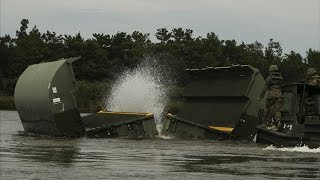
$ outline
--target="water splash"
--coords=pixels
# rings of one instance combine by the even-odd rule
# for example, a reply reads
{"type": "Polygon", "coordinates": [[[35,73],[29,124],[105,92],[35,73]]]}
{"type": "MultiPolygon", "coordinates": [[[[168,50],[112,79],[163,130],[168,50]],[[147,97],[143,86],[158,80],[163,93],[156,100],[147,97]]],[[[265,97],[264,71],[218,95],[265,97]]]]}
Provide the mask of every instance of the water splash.
{"type": "Polygon", "coordinates": [[[168,68],[163,65],[159,65],[159,59],[153,58],[145,58],[142,62],[137,68],[133,70],[127,71],[117,80],[112,89],[109,97],[105,103],[105,107],[106,107],[108,111],[135,112],[150,112],[154,114],[155,118],[157,124],[161,124],[161,120],[162,116],[166,103],[168,99],[168,89],[166,85],[170,81],[167,75],[169,71],[168,68]]]}
{"type": "MultiPolygon", "coordinates": [[[[175,138],[174,136],[170,136],[164,135],[160,133],[157,135],[158,138],[166,140],[172,139],[176,139],[175,138]]],[[[159,131],[159,130],[158,129],[158,131],[159,131]]]]}
{"type": "Polygon", "coordinates": [[[308,146],[294,147],[284,147],[278,148],[272,145],[269,145],[269,146],[263,149],[264,150],[280,151],[291,152],[299,152],[316,153],[320,153],[320,147],[313,149],[309,148],[308,146]]]}

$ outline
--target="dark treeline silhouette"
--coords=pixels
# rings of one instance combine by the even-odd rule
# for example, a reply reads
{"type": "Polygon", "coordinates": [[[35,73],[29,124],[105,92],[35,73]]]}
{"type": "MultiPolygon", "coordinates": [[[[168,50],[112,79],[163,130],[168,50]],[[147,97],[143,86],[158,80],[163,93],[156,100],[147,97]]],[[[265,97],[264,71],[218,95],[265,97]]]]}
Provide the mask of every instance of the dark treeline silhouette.
{"type": "Polygon", "coordinates": [[[31,30],[28,30],[29,20],[23,19],[15,37],[11,37],[7,34],[0,38],[0,61],[1,95],[12,95],[15,83],[20,74],[30,65],[36,63],[53,61],[63,58],[82,56],[81,60],[74,64],[74,71],[78,80],[89,82],[101,81],[106,82],[113,82],[117,75],[127,69],[131,69],[135,67],[142,61],[145,56],[156,56],[173,69],[178,78],[183,78],[183,69],[188,68],[198,68],[208,66],[228,66],[234,64],[249,64],[259,69],[265,77],[270,64],[278,64],[286,81],[297,81],[304,78],[306,69],[311,66],[320,71],[320,52],[312,49],[307,50],[307,54],[304,58],[298,53],[292,51],[288,54],[283,54],[280,43],[270,39],[269,43],[265,46],[257,41],[251,44],[238,43],[234,40],[221,40],[217,35],[212,32],[207,34],[206,37],[193,37],[193,31],[189,29],[175,28],[171,30],[164,28],[157,29],[155,36],[159,41],[153,43],[149,38],[150,34],[146,34],[136,31],[130,34],[123,32],[119,32],[114,35],[100,34],[93,34],[93,38],[85,39],[79,33],[75,35],[59,35],[54,32],[48,31],[42,34],[35,25],[31,30]]]}

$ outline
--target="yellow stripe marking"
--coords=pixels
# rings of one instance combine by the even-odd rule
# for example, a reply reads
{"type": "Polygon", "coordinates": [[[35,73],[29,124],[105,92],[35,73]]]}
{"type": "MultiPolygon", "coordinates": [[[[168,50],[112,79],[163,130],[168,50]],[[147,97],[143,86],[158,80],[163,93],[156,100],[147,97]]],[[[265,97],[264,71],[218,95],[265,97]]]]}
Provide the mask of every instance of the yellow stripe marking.
{"type": "Polygon", "coordinates": [[[169,117],[169,118],[174,116],[170,113],[167,113],[167,117],[169,117]]]}
{"type": "Polygon", "coordinates": [[[208,128],[209,128],[221,131],[225,132],[230,133],[232,132],[234,128],[226,127],[222,127],[212,126],[208,126],[208,128]]]}
{"type": "Polygon", "coordinates": [[[138,115],[151,116],[154,114],[150,113],[145,113],[131,112],[116,112],[104,111],[100,111],[97,113],[108,114],[112,114],[127,115],[138,115]]]}

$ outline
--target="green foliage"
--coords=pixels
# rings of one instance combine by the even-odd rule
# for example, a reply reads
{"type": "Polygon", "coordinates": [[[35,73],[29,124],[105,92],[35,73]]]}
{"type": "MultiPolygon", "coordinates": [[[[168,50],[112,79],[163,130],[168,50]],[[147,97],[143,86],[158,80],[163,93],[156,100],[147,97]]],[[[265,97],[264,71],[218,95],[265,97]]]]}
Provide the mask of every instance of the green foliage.
{"type": "Polygon", "coordinates": [[[295,82],[296,81],[303,80],[305,73],[306,75],[307,64],[303,63],[303,59],[301,55],[292,51],[291,52],[290,54],[286,54],[281,64],[280,69],[282,72],[283,76],[286,80],[287,81],[295,82]]]}
{"type": "Polygon", "coordinates": [[[318,51],[314,51],[316,50],[309,49],[307,52],[307,56],[305,61],[308,63],[309,67],[313,67],[316,68],[317,72],[320,72],[320,52],[318,51]]]}
{"type": "MultiPolygon", "coordinates": [[[[54,32],[47,31],[42,34],[35,25],[31,30],[28,30],[29,21],[26,19],[22,19],[20,28],[16,32],[16,37],[11,37],[7,34],[0,38],[0,79],[17,79],[19,76],[29,65],[42,62],[48,62],[63,58],[82,56],[81,60],[74,64],[74,71],[77,79],[89,82],[101,81],[106,82],[113,82],[124,70],[135,68],[142,60],[146,56],[153,56],[157,57],[172,68],[178,80],[183,80],[185,76],[183,69],[188,68],[198,68],[208,66],[228,66],[234,64],[249,64],[259,69],[264,76],[267,75],[268,67],[272,64],[278,64],[286,81],[298,81],[304,78],[307,67],[314,67],[320,72],[320,52],[315,50],[309,49],[305,58],[298,53],[292,52],[288,54],[283,54],[281,44],[271,39],[266,47],[257,41],[251,44],[239,43],[234,40],[221,40],[217,35],[212,32],[207,34],[206,37],[193,37],[193,30],[189,29],[175,28],[171,30],[164,28],[157,29],[155,35],[158,40],[157,42],[150,42],[149,35],[136,31],[130,34],[123,32],[118,32],[114,35],[100,34],[93,34],[93,38],[85,39],[79,33],[72,35],[58,35],[54,32]]],[[[13,95],[14,84],[4,85],[2,80],[2,87],[0,84],[0,93],[13,95]]]]}
{"type": "Polygon", "coordinates": [[[110,90],[111,90],[110,83],[94,82],[81,81],[77,81],[77,90],[75,94],[76,100],[77,98],[77,103],[78,109],[82,112],[92,112],[101,110],[104,106],[104,102],[103,100],[110,90]]]}
{"type": "Polygon", "coordinates": [[[13,96],[0,96],[0,109],[11,110],[15,109],[15,106],[13,96]]]}
{"type": "Polygon", "coordinates": [[[14,90],[16,82],[17,82],[17,79],[13,79],[1,78],[0,81],[0,96],[8,96],[13,95],[14,90]]]}

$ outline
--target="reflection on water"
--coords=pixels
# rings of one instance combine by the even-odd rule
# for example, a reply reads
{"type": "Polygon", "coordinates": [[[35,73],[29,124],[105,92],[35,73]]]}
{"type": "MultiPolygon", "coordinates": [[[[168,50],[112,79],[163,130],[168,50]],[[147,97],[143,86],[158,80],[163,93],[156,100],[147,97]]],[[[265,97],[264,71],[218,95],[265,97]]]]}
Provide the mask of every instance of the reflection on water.
{"type": "Polygon", "coordinates": [[[211,156],[187,156],[188,159],[193,159],[184,165],[185,171],[190,172],[204,172],[208,173],[213,172],[217,172],[223,174],[229,174],[246,176],[251,177],[257,176],[258,177],[280,177],[287,178],[292,177],[315,178],[319,178],[319,166],[309,166],[305,164],[312,163],[318,163],[320,159],[316,157],[310,158],[298,158],[276,157],[272,158],[268,157],[250,156],[242,156],[231,154],[233,155],[223,154],[225,155],[211,156]],[[287,164],[280,167],[279,164],[287,164]],[[268,169],[271,171],[266,171],[262,169],[268,169]],[[291,171],[297,173],[287,173],[291,171]],[[270,163],[265,163],[267,161],[270,163]]]}
{"type": "Polygon", "coordinates": [[[16,137],[11,139],[17,143],[12,144],[11,148],[7,150],[7,153],[14,153],[15,158],[20,159],[30,159],[31,161],[48,162],[55,162],[60,163],[66,165],[70,165],[75,158],[78,152],[78,148],[73,140],[68,141],[64,140],[56,140],[48,139],[49,142],[45,142],[41,139],[24,137],[16,137]]]}
{"type": "Polygon", "coordinates": [[[22,128],[16,112],[0,111],[0,144],[0,179],[227,179],[310,179],[320,179],[320,160],[319,153],[278,151],[274,150],[265,150],[266,146],[245,142],[226,142],[168,139],[137,140],[117,139],[97,139],[81,138],[75,139],[40,137],[36,137],[21,135],[22,128]]]}

